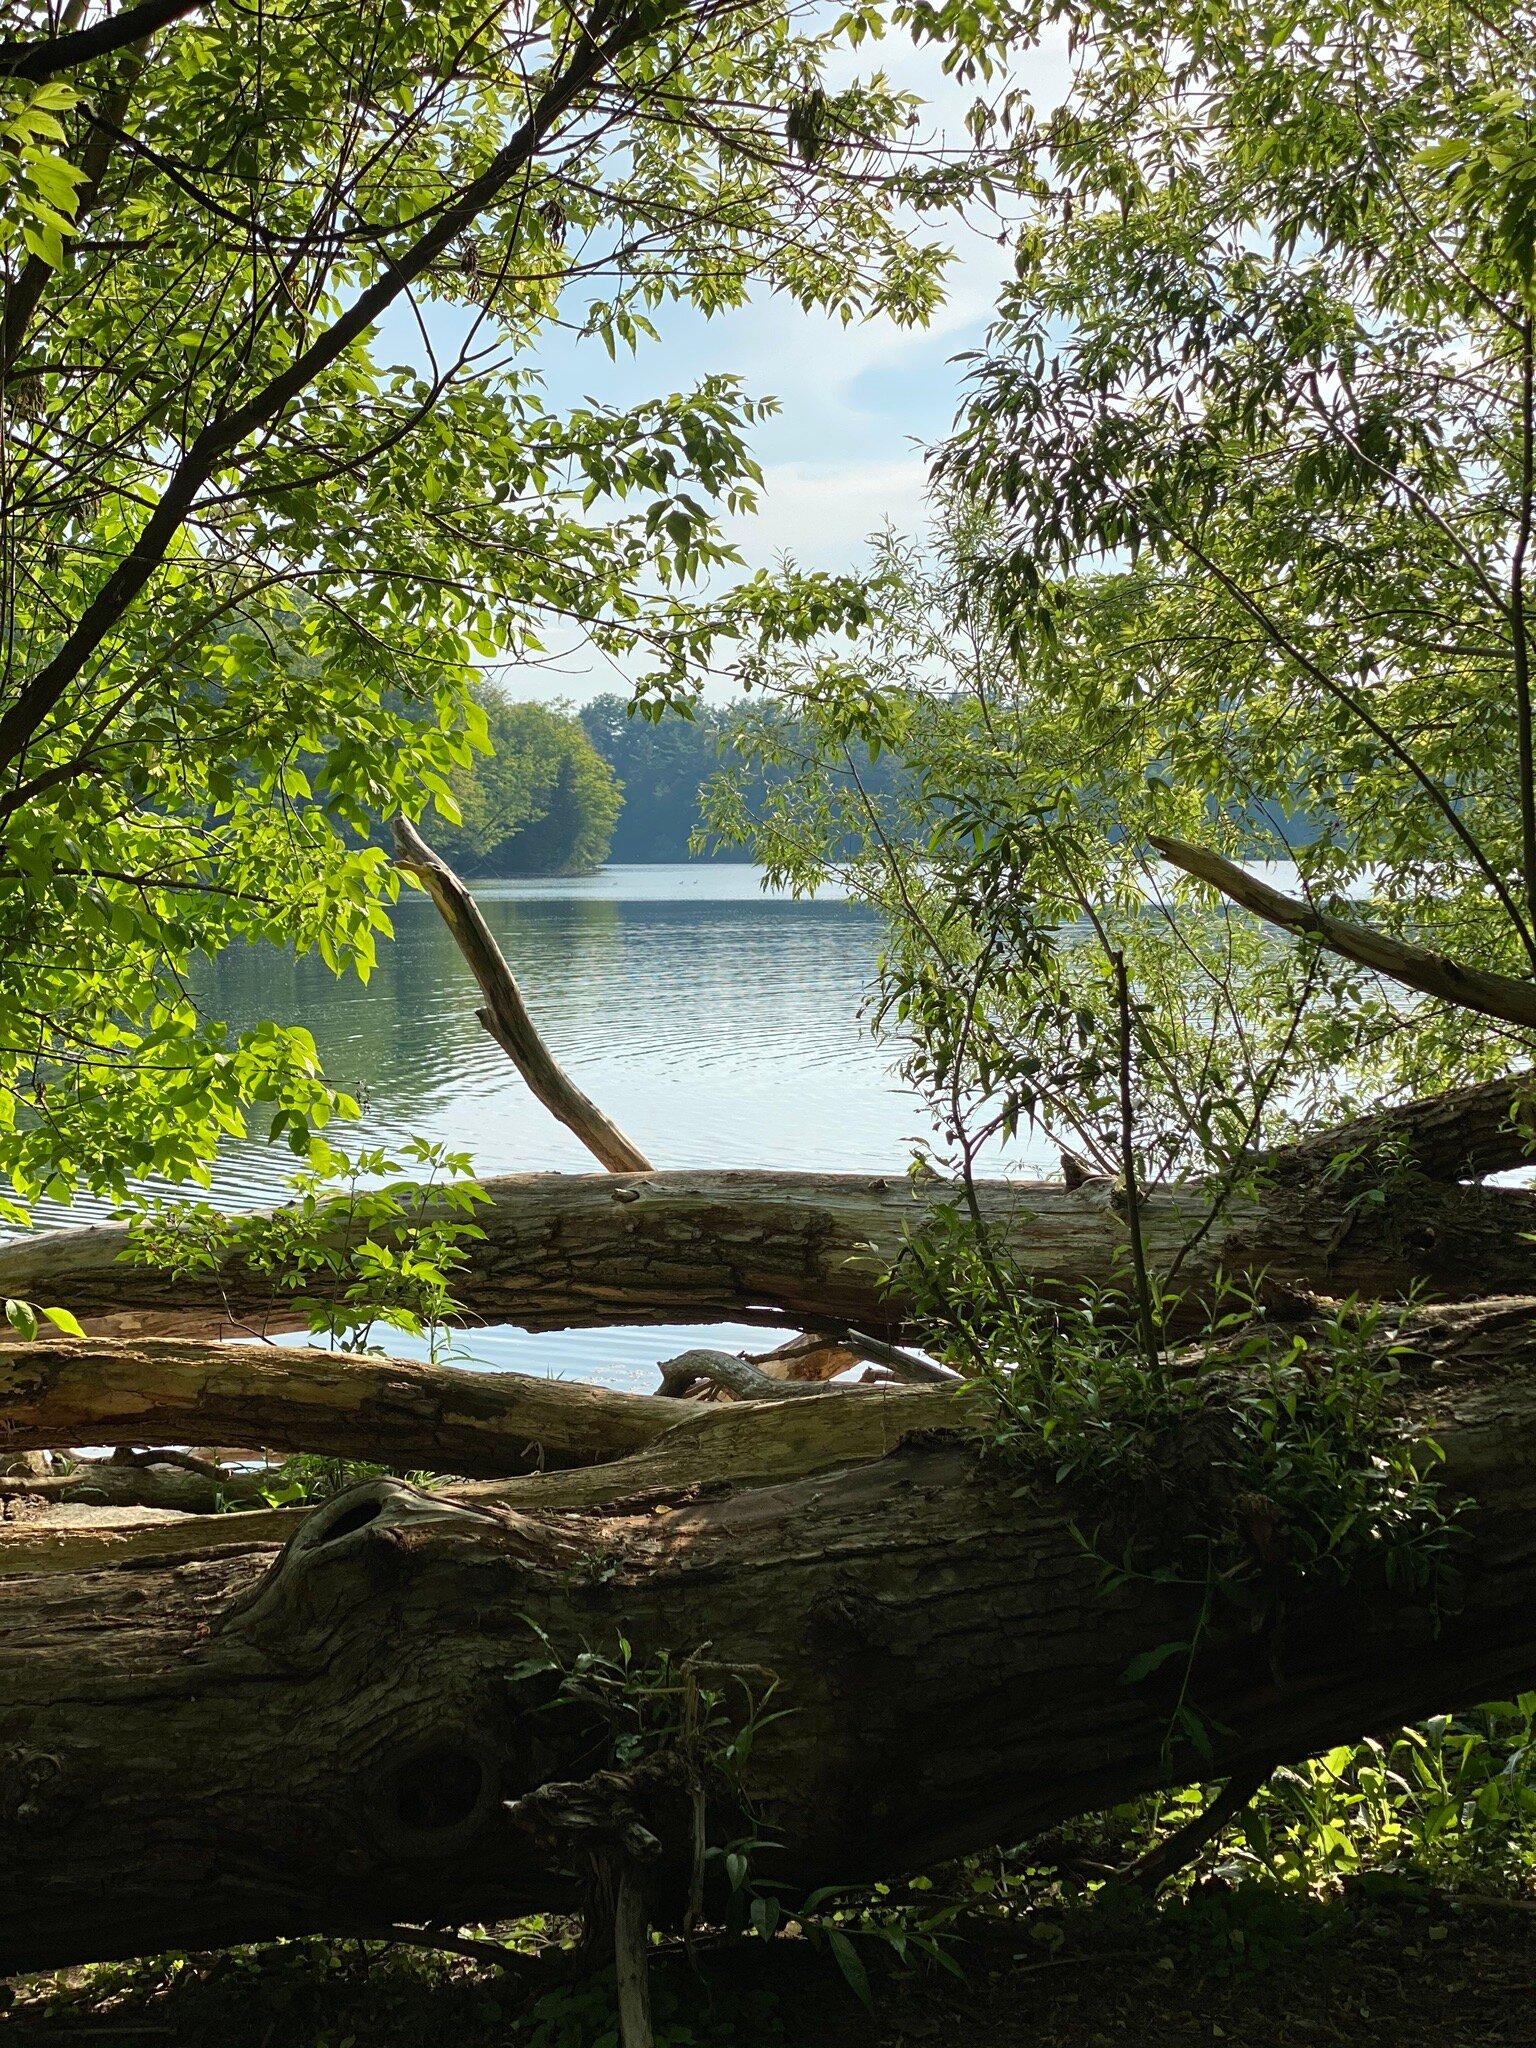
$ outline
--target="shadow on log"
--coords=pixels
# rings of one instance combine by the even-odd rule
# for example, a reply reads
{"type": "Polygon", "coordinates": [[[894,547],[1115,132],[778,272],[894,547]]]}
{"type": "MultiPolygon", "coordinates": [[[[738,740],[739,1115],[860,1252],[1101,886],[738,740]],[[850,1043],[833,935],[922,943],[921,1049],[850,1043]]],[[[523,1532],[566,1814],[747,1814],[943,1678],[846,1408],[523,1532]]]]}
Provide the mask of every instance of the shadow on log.
{"type": "MultiPolygon", "coordinates": [[[[571,1903],[582,1874],[517,1816],[541,1787],[586,1785],[611,1762],[604,1716],[557,1681],[585,1649],[614,1656],[621,1632],[640,1671],[696,1660],[700,1682],[718,1683],[738,1716],[773,1696],[740,1776],[713,1789],[706,1822],[715,1845],[753,1828],[779,1845],[756,1858],[755,1876],[796,1888],[894,1873],[1027,1834],[1162,1782],[1233,1774],[1532,1682],[1536,1666],[1536,1304],[1524,1301],[1415,1316],[1399,1392],[1444,1448],[1448,1486],[1470,1499],[1452,1587],[1438,1604],[1382,1582],[1290,1588],[1264,1612],[1206,1636],[1192,1681],[1215,1746],[1208,1760],[1169,1747],[1182,1660],[1133,1685],[1126,1669],[1145,1650],[1191,1637],[1195,1590],[1137,1583],[1110,1592],[1074,1529],[1083,1503],[984,1457],[966,1430],[965,1397],[930,1389],[698,1410],[692,1429],[798,1432],[793,1453],[822,1469],[769,1482],[705,1482],[698,1457],[659,1442],[606,1466],[477,1485],[450,1499],[372,1481],[303,1518],[286,1548],[203,1549],[190,1533],[180,1554],[7,1577],[0,1585],[0,1948],[5,1969],[310,1931],[372,1933],[394,1922],[466,1922],[571,1903]],[[838,1430],[880,1410],[926,1422],[840,1466],[838,1430]]],[[[628,1793],[659,1851],[647,1870],[646,1912],[663,1925],[685,1912],[692,1874],[690,1804],[668,1777],[665,1726],[628,1793]]]]}

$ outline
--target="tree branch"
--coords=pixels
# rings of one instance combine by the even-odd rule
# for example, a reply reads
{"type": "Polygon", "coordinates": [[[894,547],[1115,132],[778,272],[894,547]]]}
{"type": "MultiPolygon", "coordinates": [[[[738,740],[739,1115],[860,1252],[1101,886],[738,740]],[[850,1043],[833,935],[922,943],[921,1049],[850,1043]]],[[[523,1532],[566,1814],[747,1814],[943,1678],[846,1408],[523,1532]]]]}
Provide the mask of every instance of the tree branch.
{"type": "Polygon", "coordinates": [[[650,1160],[567,1075],[546,1046],[529,1015],[516,980],[471,892],[407,819],[394,818],[395,864],[418,877],[436,906],[484,995],[486,1006],[476,1012],[483,1027],[505,1051],[533,1093],[558,1121],[572,1131],[605,1168],[614,1173],[650,1170],[650,1160]]]}
{"type": "Polygon", "coordinates": [[[1312,937],[1329,950],[1439,1000],[1528,1029],[1536,1029],[1536,982],[1468,967],[1439,954],[1320,911],[1304,901],[1283,894],[1220,855],[1177,839],[1153,834],[1149,842],[1176,867],[1210,885],[1253,914],[1284,929],[1312,937]]]}
{"type": "MultiPolygon", "coordinates": [[[[901,1273],[909,1245],[963,1198],[957,1185],[940,1179],[783,1172],[670,1170],[641,1175],[537,1174],[489,1178],[474,1220],[482,1232],[453,1276],[456,1323],[513,1324],[529,1331],[659,1323],[744,1322],[830,1333],[874,1358],[867,1336],[900,1341],[913,1320],[901,1273]]],[[[1449,1299],[1524,1291],[1529,1285],[1536,1196],[1524,1190],[1418,1183],[1363,1212],[1349,1188],[1311,1187],[1177,1183],[1145,1191],[1141,1217],[1148,1268],[1160,1280],[1179,1259],[1182,1284],[1168,1311],[1173,1333],[1200,1321],[1212,1296],[1244,1274],[1289,1289],[1390,1300],[1417,1286],[1449,1299]],[[1186,1248],[1223,1191],[1219,1213],[1192,1256],[1186,1248]]],[[[136,1256],[129,1226],[106,1223],[19,1236],[0,1245],[0,1294],[65,1306],[103,1335],[265,1333],[307,1327],[306,1305],[233,1233],[216,1259],[171,1270],[136,1256]]],[[[1113,1185],[990,1180],[972,1183],[981,1223],[1025,1285],[1058,1301],[1125,1288],[1126,1224],[1113,1185]]],[[[324,1241],[343,1257],[350,1245],[341,1216],[324,1241]]]]}
{"type": "Polygon", "coordinates": [[[0,1449],[11,1451],[172,1441],[205,1447],[244,1442],[283,1452],[317,1452],[405,1467],[490,1477],[615,1459],[645,1448],[678,1422],[677,1406],[659,1397],[629,1395],[567,1381],[249,1344],[211,1344],[182,1338],[137,1341],[67,1340],[0,1346],[0,1449]]]}
{"type": "Polygon", "coordinates": [[[785,1380],[772,1376],[747,1357],[708,1348],[693,1348],[660,1363],[663,1397],[675,1399],[686,1397],[700,1382],[722,1389],[739,1401],[781,1400],[817,1396],[846,1391],[830,1381],[785,1380]]]}
{"type": "Polygon", "coordinates": [[[251,435],[271,423],[381,317],[391,304],[482,214],[533,159],[551,129],[616,56],[646,33],[659,31],[660,19],[631,11],[599,37],[591,27],[576,56],[544,90],[530,114],[486,168],[407,250],[383,263],[382,274],[356,296],[338,319],[245,403],[205,424],[172,471],[155,509],[127,553],[116,564],[55,653],[23,687],[0,719],[0,767],[17,760],[83,666],[147,585],[185,523],[210,475],[251,435]]]}
{"type": "Polygon", "coordinates": [[[130,45],[200,8],[203,0],[140,0],[140,4],[81,29],[41,40],[14,40],[0,43],[0,75],[41,83],[63,71],[71,70],[130,45]]]}
{"type": "Polygon", "coordinates": [[[122,1464],[114,1460],[86,1460],[67,1471],[35,1476],[0,1476],[0,1504],[35,1502],[48,1505],[136,1507],[196,1515],[218,1514],[237,1505],[266,1505],[262,1474],[250,1472],[198,1473],[173,1464],[145,1463],[122,1464]]]}

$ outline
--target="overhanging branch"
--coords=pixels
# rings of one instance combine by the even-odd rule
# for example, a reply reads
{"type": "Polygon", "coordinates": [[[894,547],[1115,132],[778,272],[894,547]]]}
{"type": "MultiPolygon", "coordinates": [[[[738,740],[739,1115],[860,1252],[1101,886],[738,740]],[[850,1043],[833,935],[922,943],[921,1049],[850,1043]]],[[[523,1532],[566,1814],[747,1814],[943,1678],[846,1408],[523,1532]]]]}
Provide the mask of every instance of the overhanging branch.
{"type": "Polygon", "coordinates": [[[1211,886],[1254,915],[1285,930],[1312,937],[1329,950],[1407,986],[1455,1006],[1530,1029],[1536,1029],[1536,982],[1469,967],[1440,954],[1318,910],[1305,901],[1287,896],[1216,853],[1172,837],[1150,835],[1150,844],[1177,868],[1211,886]]]}
{"type": "Polygon", "coordinates": [[[39,83],[131,45],[200,8],[203,0],[142,0],[139,4],[85,27],[41,40],[14,40],[0,43],[0,75],[39,83]]]}

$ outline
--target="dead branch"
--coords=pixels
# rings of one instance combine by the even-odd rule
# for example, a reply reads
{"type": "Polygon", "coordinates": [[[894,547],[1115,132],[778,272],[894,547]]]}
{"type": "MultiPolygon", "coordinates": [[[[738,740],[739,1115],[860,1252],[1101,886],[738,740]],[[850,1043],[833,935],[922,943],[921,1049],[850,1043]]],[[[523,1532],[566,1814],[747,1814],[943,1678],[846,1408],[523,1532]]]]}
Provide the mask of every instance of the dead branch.
{"type": "Polygon", "coordinates": [[[394,818],[395,864],[419,879],[439,911],[486,1001],[476,1013],[483,1027],[505,1051],[535,1096],[606,1168],[615,1173],[648,1170],[650,1163],[642,1152],[564,1072],[532,1022],[514,976],[471,892],[406,818],[394,818]]]}
{"type": "Polygon", "coordinates": [[[1313,938],[1329,950],[1407,986],[1455,1006],[1528,1028],[1536,1028],[1536,982],[1478,969],[1368,927],[1322,912],[1307,902],[1287,896],[1216,853],[1167,836],[1150,835],[1150,844],[1177,868],[1210,885],[1249,912],[1285,930],[1313,938]]]}

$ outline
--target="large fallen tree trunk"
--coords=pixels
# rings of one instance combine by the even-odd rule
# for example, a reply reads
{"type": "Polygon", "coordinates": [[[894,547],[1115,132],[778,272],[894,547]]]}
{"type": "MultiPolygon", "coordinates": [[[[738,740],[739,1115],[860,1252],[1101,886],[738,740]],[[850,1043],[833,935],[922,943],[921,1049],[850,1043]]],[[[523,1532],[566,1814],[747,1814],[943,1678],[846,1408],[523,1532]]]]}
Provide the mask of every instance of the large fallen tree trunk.
{"type": "MultiPolygon", "coordinates": [[[[898,1337],[906,1324],[902,1295],[886,1281],[909,1239],[962,1192],[943,1182],[811,1173],[740,1172],[506,1176],[484,1183],[490,1199],[475,1215],[484,1235],[453,1282],[466,1321],[514,1323],[531,1330],[674,1321],[749,1320],[898,1337]]],[[[1536,1277],[1536,1194],[1401,1171],[1364,1204],[1354,1177],[1321,1174],[1313,1151],[1305,1174],[1274,1170],[1252,1187],[1194,1185],[1145,1193],[1140,1214],[1150,1268],[1176,1275],[1190,1305],[1208,1296],[1217,1275],[1262,1277],[1267,1287],[1399,1298],[1417,1289],[1450,1299],[1525,1291],[1536,1277]]],[[[265,1273],[232,1255],[214,1270],[177,1274],[125,1261],[126,1228],[106,1224],[27,1237],[0,1247],[0,1291],[67,1307],[101,1333],[271,1331],[294,1327],[302,1318],[265,1273]]],[[[1071,1296],[1127,1286],[1127,1221],[1117,1187],[1092,1179],[1083,1186],[986,1180],[975,1189],[979,1210],[1030,1285],[1071,1296]]]]}
{"type": "Polygon", "coordinates": [[[1111,1587],[1080,1537],[1086,1504],[977,1451],[966,1396],[928,1388],[699,1410],[670,1451],[668,1436],[609,1465],[478,1485],[449,1500],[374,1481],[314,1511],[282,1552],[232,1525],[216,1551],[189,1533],[181,1551],[0,1581],[0,1969],[305,1931],[380,1932],[396,1921],[463,1922],[571,1902],[589,1864],[562,1822],[609,1811],[617,1840],[654,1840],[649,1910],[675,1916],[689,1895],[694,1778],[702,1774],[712,1844],[753,1831],[779,1845],[753,1854],[754,1876],[787,1889],[885,1874],[1012,1838],[1173,1778],[1235,1773],[1536,1681],[1536,1303],[1418,1314],[1400,1392],[1444,1450],[1446,1485],[1469,1500],[1452,1586],[1431,1597],[1368,1575],[1350,1587],[1287,1583],[1262,1612],[1206,1631],[1191,1672],[1175,1657],[1143,1682],[1126,1682],[1133,1658],[1192,1637],[1201,1588],[1138,1582],[1111,1587]],[[707,1741],[685,1706],[690,1685],[722,1691],[735,1721],[766,1705],[738,1774],[711,1774],[707,1741]],[[703,1484],[728,1433],[796,1432],[776,1483],[703,1484]],[[608,1777],[615,1707],[646,1703],[647,1761],[608,1777]],[[1171,1715],[1186,1684],[1211,1730],[1208,1760],[1169,1743],[1171,1715]],[[633,1647],[609,1690],[561,1681],[585,1650],[621,1661],[620,1636],[633,1647]],[[853,1464],[835,1464],[842,1433],[879,1413],[888,1453],[866,1437],[853,1464]]]}

